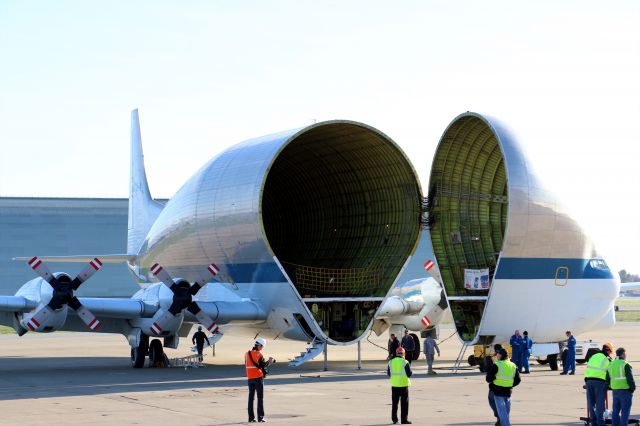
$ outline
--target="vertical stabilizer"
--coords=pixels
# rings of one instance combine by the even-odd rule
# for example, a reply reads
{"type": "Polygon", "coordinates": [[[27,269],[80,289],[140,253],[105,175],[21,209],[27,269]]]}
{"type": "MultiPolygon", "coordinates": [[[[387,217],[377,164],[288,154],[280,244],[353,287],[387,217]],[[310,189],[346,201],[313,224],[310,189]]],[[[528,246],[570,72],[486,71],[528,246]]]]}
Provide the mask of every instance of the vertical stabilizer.
{"type": "Polygon", "coordinates": [[[138,110],[136,109],[131,112],[131,136],[130,169],[129,203],[128,224],[128,232],[127,253],[135,255],[137,254],[149,230],[162,209],[162,205],[151,198],[144,166],[138,110]]]}

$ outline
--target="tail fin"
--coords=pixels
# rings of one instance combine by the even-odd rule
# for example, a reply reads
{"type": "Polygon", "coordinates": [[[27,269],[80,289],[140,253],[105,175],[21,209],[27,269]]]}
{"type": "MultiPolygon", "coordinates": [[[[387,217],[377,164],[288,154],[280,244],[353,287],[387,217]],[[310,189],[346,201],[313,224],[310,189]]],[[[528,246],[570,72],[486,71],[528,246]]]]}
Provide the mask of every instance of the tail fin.
{"type": "Polygon", "coordinates": [[[144,166],[138,110],[136,109],[131,112],[131,138],[129,204],[127,253],[133,255],[137,254],[148,232],[161,211],[163,206],[151,198],[144,166]]]}

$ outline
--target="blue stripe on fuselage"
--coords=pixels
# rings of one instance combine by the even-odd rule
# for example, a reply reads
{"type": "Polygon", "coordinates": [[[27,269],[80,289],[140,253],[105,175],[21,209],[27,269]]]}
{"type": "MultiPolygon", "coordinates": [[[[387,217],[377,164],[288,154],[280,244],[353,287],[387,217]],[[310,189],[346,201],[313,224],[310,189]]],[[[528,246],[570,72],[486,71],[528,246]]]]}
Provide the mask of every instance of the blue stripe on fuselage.
{"type": "MultiPolygon", "coordinates": [[[[543,258],[501,258],[494,279],[555,279],[558,268],[563,267],[568,268],[568,279],[612,279],[614,274],[608,269],[593,268],[591,265],[591,259],[565,259],[543,258]]],[[[563,278],[566,276],[564,271],[560,271],[558,276],[563,278]]]]}
{"type": "Polygon", "coordinates": [[[277,265],[273,262],[266,262],[262,263],[247,263],[225,264],[223,265],[236,282],[247,283],[286,282],[286,279],[277,265]]]}

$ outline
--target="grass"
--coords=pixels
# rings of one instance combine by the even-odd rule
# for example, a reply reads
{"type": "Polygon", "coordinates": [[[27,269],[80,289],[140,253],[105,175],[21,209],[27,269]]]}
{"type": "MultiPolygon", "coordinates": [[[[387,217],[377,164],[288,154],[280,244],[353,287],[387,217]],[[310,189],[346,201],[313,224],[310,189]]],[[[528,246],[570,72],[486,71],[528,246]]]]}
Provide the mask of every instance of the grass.
{"type": "Polygon", "coordinates": [[[640,310],[635,310],[633,311],[617,311],[616,314],[616,321],[619,322],[640,322],[640,310]]]}
{"type": "Polygon", "coordinates": [[[619,306],[630,307],[638,307],[639,310],[640,308],[640,298],[617,298],[615,304],[619,306]]]}
{"type": "Polygon", "coordinates": [[[15,334],[15,332],[13,328],[12,327],[2,326],[0,324],[0,334],[15,334]]]}

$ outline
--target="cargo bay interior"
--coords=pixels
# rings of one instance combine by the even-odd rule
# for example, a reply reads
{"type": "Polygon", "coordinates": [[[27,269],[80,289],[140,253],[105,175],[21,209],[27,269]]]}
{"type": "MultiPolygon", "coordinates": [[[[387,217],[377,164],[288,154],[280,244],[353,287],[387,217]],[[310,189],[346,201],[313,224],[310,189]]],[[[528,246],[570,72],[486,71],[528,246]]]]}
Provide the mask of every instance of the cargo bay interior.
{"type": "Polygon", "coordinates": [[[452,123],[443,136],[434,157],[427,200],[428,226],[433,248],[447,293],[456,328],[464,341],[474,340],[479,328],[489,290],[465,288],[465,269],[489,269],[489,282],[491,284],[502,245],[507,222],[508,203],[507,178],[503,154],[493,131],[484,121],[477,117],[465,116],[452,123]]]}
{"type": "Polygon", "coordinates": [[[354,340],[367,328],[380,302],[390,288],[408,257],[416,246],[420,234],[421,196],[418,180],[410,163],[398,147],[381,134],[366,127],[350,123],[337,123],[313,128],[291,140],[278,155],[268,172],[263,191],[261,214],[263,228],[272,252],[279,260],[325,334],[334,340],[346,342],[354,340]]]}

